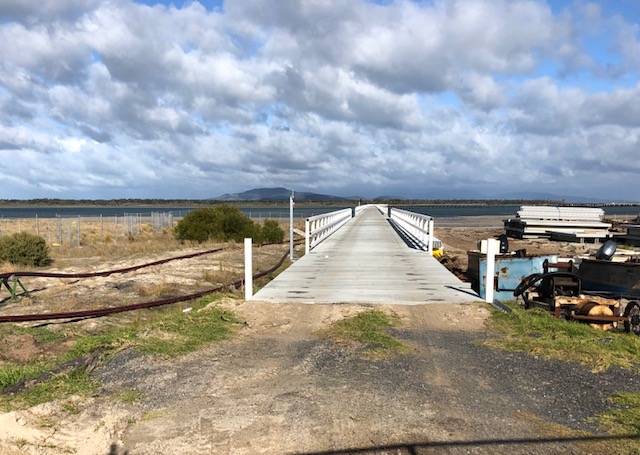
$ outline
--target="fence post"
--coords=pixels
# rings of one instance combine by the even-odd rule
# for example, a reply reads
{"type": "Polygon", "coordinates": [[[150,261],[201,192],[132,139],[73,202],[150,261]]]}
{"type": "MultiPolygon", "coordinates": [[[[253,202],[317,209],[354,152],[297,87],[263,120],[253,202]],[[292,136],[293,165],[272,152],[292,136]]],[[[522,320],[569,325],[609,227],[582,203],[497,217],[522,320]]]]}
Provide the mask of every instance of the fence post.
{"type": "Polygon", "coordinates": [[[244,238],[245,256],[245,279],[244,283],[245,289],[245,301],[250,300],[253,294],[252,259],[252,238],[244,238]]]}

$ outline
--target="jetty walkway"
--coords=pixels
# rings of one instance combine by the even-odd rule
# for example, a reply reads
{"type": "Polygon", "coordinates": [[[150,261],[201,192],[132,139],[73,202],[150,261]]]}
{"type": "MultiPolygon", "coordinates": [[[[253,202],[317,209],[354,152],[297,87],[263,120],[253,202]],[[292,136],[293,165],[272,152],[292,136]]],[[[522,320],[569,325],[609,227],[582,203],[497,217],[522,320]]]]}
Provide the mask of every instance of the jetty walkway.
{"type": "Polygon", "coordinates": [[[428,304],[433,303],[459,303],[481,300],[468,284],[461,281],[427,252],[408,246],[385,216],[372,206],[364,210],[282,273],[254,295],[252,300],[277,302],[318,303],[428,304]]]}

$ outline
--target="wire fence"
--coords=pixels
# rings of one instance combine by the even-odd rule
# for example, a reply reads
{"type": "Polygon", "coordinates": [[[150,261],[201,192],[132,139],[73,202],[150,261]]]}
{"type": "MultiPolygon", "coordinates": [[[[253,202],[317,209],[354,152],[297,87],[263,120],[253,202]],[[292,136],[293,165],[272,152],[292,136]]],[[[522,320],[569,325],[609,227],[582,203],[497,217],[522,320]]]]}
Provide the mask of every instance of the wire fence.
{"type": "MultiPolygon", "coordinates": [[[[16,233],[25,232],[43,237],[50,246],[60,246],[79,247],[89,242],[102,241],[108,241],[124,237],[134,237],[142,235],[151,235],[173,229],[175,223],[181,219],[188,211],[178,213],[157,211],[144,213],[126,213],[118,215],[57,215],[49,217],[13,218],[0,217],[0,236],[12,235],[16,233]]],[[[267,219],[275,220],[282,225],[288,225],[290,217],[288,209],[273,210],[247,210],[244,214],[257,223],[262,223],[267,219]]],[[[294,212],[294,221],[302,223],[307,217],[326,212],[331,209],[307,209],[294,212]]]]}
{"type": "Polygon", "coordinates": [[[17,233],[25,232],[43,237],[49,244],[55,246],[66,245],[74,247],[81,246],[84,241],[90,239],[104,241],[121,237],[137,236],[144,233],[149,234],[160,233],[174,227],[174,215],[170,212],[153,212],[145,214],[136,213],[110,216],[57,216],[53,218],[0,218],[0,236],[11,235],[17,233]]]}

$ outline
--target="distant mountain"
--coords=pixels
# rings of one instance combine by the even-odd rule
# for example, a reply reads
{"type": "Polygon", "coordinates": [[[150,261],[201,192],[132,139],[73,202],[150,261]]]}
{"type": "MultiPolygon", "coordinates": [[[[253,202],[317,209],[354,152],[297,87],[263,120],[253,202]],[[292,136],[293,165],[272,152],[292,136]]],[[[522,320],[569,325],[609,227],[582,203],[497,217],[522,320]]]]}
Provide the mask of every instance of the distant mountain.
{"type": "Polygon", "coordinates": [[[402,200],[406,200],[407,198],[400,196],[392,196],[382,195],[384,196],[379,196],[372,198],[372,200],[377,201],[385,201],[402,200]]]}
{"type": "MultiPolygon", "coordinates": [[[[221,201],[288,201],[292,191],[285,188],[258,188],[238,193],[232,193],[221,195],[212,200],[221,201]]],[[[310,192],[294,192],[295,201],[337,201],[348,200],[345,198],[336,196],[312,193],[310,192]]]]}

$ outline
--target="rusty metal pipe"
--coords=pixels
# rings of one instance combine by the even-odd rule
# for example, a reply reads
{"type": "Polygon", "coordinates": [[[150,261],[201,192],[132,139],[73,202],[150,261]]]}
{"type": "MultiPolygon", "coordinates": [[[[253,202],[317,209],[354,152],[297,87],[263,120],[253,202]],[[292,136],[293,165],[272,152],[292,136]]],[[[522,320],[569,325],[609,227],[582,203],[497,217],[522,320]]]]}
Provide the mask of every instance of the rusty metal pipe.
{"type": "MultiPolygon", "coordinates": [[[[96,317],[139,309],[156,307],[195,299],[226,289],[225,285],[196,293],[183,296],[117,307],[94,310],[88,310],[72,312],[25,315],[0,316],[0,323],[7,322],[22,322],[57,319],[71,319],[92,317],[96,317]]],[[[288,251],[281,258],[276,265],[265,271],[258,273],[254,278],[259,278],[267,275],[278,269],[284,262],[288,256],[288,251]]],[[[237,289],[244,284],[244,279],[234,281],[231,286],[237,289]]],[[[149,264],[142,266],[136,266],[138,269],[149,265],[149,264]]],[[[112,271],[109,273],[122,273],[124,272],[112,271]]],[[[198,253],[197,255],[208,253],[198,253]]],[[[195,255],[189,255],[190,258],[195,255]]]]}

